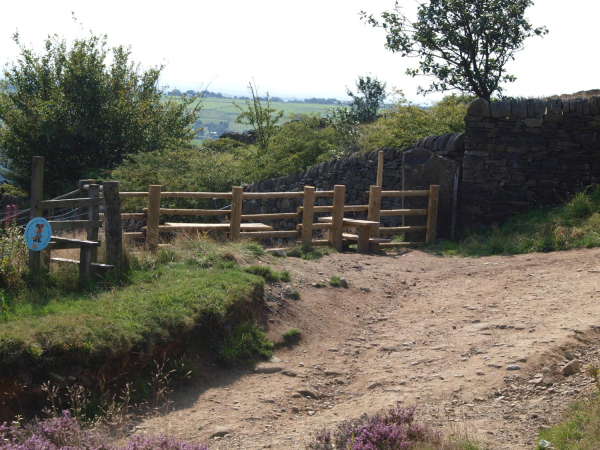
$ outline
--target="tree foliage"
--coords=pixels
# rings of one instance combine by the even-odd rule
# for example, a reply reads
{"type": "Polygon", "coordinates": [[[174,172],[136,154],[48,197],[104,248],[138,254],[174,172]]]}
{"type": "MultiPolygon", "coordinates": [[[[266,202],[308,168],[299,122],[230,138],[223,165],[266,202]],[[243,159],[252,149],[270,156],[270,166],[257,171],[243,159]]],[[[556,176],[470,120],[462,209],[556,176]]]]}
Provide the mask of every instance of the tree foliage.
{"type": "Polygon", "coordinates": [[[526,38],[548,34],[545,27],[534,28],[524,16],[526,9],[533,4],[533,0],[430,0],[419,5],[416,20],[412,21],[404,14],[397,1],[393,12],[381,13],[381,21],[361,11],[362,19],[373,26],[383,28],[387,34],[386,48],[405,56],[420,58],[419,68],[406,70],[412,76],[422,75],[435,77],[428,89],[419,87],[419,93],[441,92],[453,90],[474,94],[489,101],[493,93],[503,94],[501,83],[515,81],[516,77],[506,72],[505,65],[515,58],[515,53],[523,49],[526,38]]]}
{"type": "Polygon", "coordinates": [[[350,105],[351,109],[355,116],[357,121],[361,123],[371,123],[375,121],[377,117],[378,111],[386,97],[386,91],[385,93],[386,84],[381,82],[376,77],[366,76],[359,76],[356,84],[357,92],[353,93],[350,89],[347,88],[347,95],[353,99],[350,105]]]}
{"type": "Polygon", "coordinates": [[[195,97],[164,100],[157,83],[163,66],[143,70],[130,59],[130,49],[121,46],[108,49],[106,36],[91,35],[87,38],[77,38],[70,46],[56,35],[47,37],[43,51],[39,54],[21,44],[18,34],[13,39],[20,48],[19,58],[5,67],[4,77],[0,82],[0,150],[6,178],[23,188],[29,189],[31,156],[45,156],[45,192],[55,195],[71,187],[75,181],[101,169],[110,169],[122,161],[126,155],[138,152],[149,152],[164,148],[187,144],[194,135],[193,125],[201,105],[195,97]]]}
{"type": "Polygon", "coordinates": [[[269,146],[269,142],[273,136],[277,131],[277,124],[284,114],[284,111],[277,111],[271,107],[271,100],[268,91],[265,98],[266,106],[263,106],[255,84],[249,83],[248,89],[252,96],[252,100],[246,100],[246,109],[234,102],[232,103],[242,112],[236,119],[235,123],[249,125],[255,130],[259,153],[265,153],[269,146]]]}

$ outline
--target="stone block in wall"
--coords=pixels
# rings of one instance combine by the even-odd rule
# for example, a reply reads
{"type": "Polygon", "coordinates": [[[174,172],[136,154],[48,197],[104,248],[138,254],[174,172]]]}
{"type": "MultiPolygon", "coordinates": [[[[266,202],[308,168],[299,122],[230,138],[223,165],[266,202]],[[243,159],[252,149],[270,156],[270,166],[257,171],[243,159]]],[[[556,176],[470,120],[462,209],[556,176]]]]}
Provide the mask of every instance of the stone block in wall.
{"type": "Polygon", "coordinates": [[[482,170],[484,168],[485,164],[485,159],[478,157],[469,155],[465,155],[464,159],[463,160],[463,167],[466,169],[482,170]]]}
{"type": "Polygon", "coordinates": [[[511,105],[510,101],[496,101],[489,104],[490,113],[491,117],[496,118],[505,118],[511,116],[511,105]]]}
{"type": "Polygon", "coordinates": [[[489,103],[484,99],[479,98],[475,100],[468,105],[467,111],[467,115],[478,117],[490,117],[490,110],[489,103]]]}
{"type": "Polygon", "coordinates": [[[594,97],[591,97],[589,102],[590,112],[591,115],[600,115],[600,100],[598,97],[592,96],[594,97]]]}
{"type": "Polygon", "coordinates": [[[519,111],[518,104],[519,104],[518,100],[512,100],[510,101],[511,107],[511,117],[516,118],[520,117],[519,116],[519,111]]]}
{"type": "Polygon", "coordinates": [[[563,115],[561,114],[547,114],[546,116],[545,114],[544,120],[545,122],[558,123],[562,123],[563,121],[563,115]]]}
{"type": "Polygon", "coordinates": [[[582,114],[585,115],[589,115],[590,113],[590,109],[589,100],[587,99],[583,99],[582,102],[582,114]]]}
{"type": "Polygon", "coordinates": [[[535,101],[534,112],[534,117],[538,119],[539,119],[543,118],[546,112],[546,101],[542,100],[537,100],[535,101]]]}
{"type": "Polygon", "coordinates": [[[527,101],[525,100],[519,100],[518,107],[518,117],[523,119],[528,117],[527,108],[527,101]]]}
{"type": "Polygon", "coordinates": [[[530,118],[534,118],[535,116],[535,107],[536,101],[533,99],[529,99],[524,102],[526,102],[527,110],[527,117],[530,118]]]}
{"type": "Polygon", "coordinates": [[[544,119],[540,118],[526,118],[528,119],[524,119],[524,124],[525,122],[526,127],[531,128],[537,127],[541,127],[544,121],[544,119]]]}
{"type": "MultiPolygon", "coordinates": [[[[444,238],[451,238],[456,228],[458,200],[458,186],[454,186],[458,181],[460,166],[459,162],[440,156],[429,150],[422,148],[416,148],[403,152],[403,190],[414,190],[429,189],[429,185],[440,185],[440,191],[438,213],[437,236],[444,238]]],[[[427,198],[421,197],[405,197],[405,208],[427,208],[427,198]]],[[[405,225],[426,225],[426,218],[422,216],[409,216],[404,218],[405,225]]],[[[410,235],[410,241],[416,238],[410,235]]],[[[423,234],[419,240],[424,240],[423,234]]]]}

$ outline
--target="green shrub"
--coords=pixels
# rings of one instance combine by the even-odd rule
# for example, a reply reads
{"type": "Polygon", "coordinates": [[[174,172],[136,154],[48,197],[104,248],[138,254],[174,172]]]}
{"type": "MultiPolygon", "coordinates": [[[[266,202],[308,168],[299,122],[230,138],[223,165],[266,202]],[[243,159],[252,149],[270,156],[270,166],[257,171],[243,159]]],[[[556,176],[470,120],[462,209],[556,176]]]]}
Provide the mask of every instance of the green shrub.
{"type": "Polygon", "coordinates": [[[331,276],[329,283],[332,287],[341,287],[341,278],[337,276],[331,276]]]}
{"type": "Polygon", "coordinates": [[[285,345],[291,345],[296,343],[301,340],[301,336],[302,334],[300,330],[293,328],[283,333],[282,337],[284,346],[285,345]]]}
{"type": "Polygon", "coordinates": [[[243,269],[246,272],[255,275],[260,276],[267,281],[276,282],[280,281],[287,282],[290,280],[290,275],[289,271],[285,270],[281,272],[278,272],[267,266],[252,265],[243,269]]]}
{"type": "Polygon", "coordinates": [[[233,365],[242,363],[249,364],[253,364],[255,356],[268,357],[272,356],[273,343],[269,341],[266,335],[258,323],[254,320],[252,320],[230,327],[226,327],[225,331],[216,343],[216,354],[218,360],[227,365],[233,365]]]}
{"type": "Polygon", "coordinates": [[[27,249],[22,231],[15,225],[0,225],[0,287],[4,289],[14,290],[22,286],[24,282],[23,275],[26,271],[27,263],[27,249]]]}

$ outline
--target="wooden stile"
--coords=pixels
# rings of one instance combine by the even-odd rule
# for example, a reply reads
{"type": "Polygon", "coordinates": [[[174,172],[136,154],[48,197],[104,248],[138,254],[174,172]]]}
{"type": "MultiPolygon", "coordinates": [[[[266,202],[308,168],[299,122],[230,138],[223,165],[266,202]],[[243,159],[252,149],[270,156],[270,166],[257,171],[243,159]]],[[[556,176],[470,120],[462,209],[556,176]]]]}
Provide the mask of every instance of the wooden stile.
{"type": "MultiPolygon", "coordinates": [[[[372,226],[370,229],[370,237],[379,237],[379,226],[381,214],[380,215],[381,207],[381,185],[371,186],[370,190],[368,211],[368,215],[367,220],[377,222],[377,225],[372,226]]],[[[380,157],[382,157],[382,152],[380,152],[380,157]]]]}
{"type": "Polygon", "coordinates": [[[315,188],[311,186],[304,186],[304,203],[302,213],[301,243],[304,245],[311,245],[312,240],[314,217],[315,188]]]}
{"type": "Polygon", "coordinates": [[[158,249],[159,237],[160,206],[161,193],[162,185],[150,185],[149,188],[148,207],[147,216],[146,241],[147,250],[154,252],[158,249]]]}
{"type": "MultiPolygon", "coordinates": [[[[99,219],[99,205],[93,205],[88,207],[88,220],[96,223],[100,222],[99,219]]],[[[97,184],[89,184],[88,195],[89,199],[94,199],[99,198],[100,194],[100,186],[97,184]]],[[[87,227],[87,239],[90,241],[98,241],[99,234],[98,229],[100,227],[92,227],[87,227]]],[[[91,263],[97,263],[98,248],[93,248],[91,252],[91,263]]]]}
{"type": "Polygon", "coordinates": [[[242,212],[243,198],[243,187],[233,187],[232,190],[231,217],[230,215],[230,240],[238,240],[240,237],[240,228],[242,212]]]}
{"type": "Polygon", "coordinates": [[[116,181],[105,181],[103,192],[105,200],[105,212],[104,216],[105,224],[106,263],[118,267],[123,264],[123,235],[121,211],[121,202],[119,192],[119,183],[116,181]]]}
{"type": "Polygon", "coordinates": [[[378,160],[377,179],[377,183],[376,185],[380,187],[381,190],[383,181],[384,163],[384,151],[380,150],[378,153],[378,160]]]}
{"type": "Polygon", "coordinates": [[[332,227],[329,231],[329,242],[332,247],[341,252],[343,249],[343,240],[342,236],[343,230],[343,220],[345,196],[345,185],[335,185],[334,190],[332,214],[332,227]]]}
{"type": "Polygon", "coordinates": [[[426,242],[431,243],[435,242],[436,236],[437,221],[437,217],[439,198],[439,185],[431,185],[430,187],[429,202],[428,206],[427,223],[426,242]]]}
{"type": "Polygon", "coordinates": [[[293,219],[298,219],[302,217],[302,215],[298,213],[271,213],[269,214],[250,214],[241,216],[241,221],[262,220],[272,220],[293,219]]]}
{"type": "Polygon", "coordinates": [[[253,232],[251,231],[249,232],[244,232],[240,233],[240,238],[259,238],[263,239],[268,238],[297,237],[300,237],[300,232],[296,231],[257,231],[253,232]]]}

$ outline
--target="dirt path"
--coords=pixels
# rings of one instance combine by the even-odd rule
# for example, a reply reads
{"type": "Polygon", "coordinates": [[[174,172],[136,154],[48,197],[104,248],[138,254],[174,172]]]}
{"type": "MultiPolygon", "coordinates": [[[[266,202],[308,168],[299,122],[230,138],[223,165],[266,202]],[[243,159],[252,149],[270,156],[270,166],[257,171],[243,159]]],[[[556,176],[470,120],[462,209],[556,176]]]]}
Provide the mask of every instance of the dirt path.
{"type": "Polygon", "coordinates": [[[278,339],[290,326],[301,329],[305,338],[297,347],[277,351],[275,361],[262,366],[283,368],[271,374],[206,372],[204,379],[183,390],[175,403],[175,412],[143,422],[135,430],[140,433],[164,433],[193,441],[207,441],[218,426],[227,436],[210,440],[211,449],[304,449],[316,430],[343,420],[387,409],[399,401],[406,405],[419,404],[419,418],[452,433],[467,429],[493,449],[534,449],[539,428],[556,421],[573,400],[591,391],[591,382],[582,374],[565,377],[561,370],[571,356],[586,364],[599,361],[598,344],[600,337],[600,249],[476,259],[446,258],[418,251],[380,255],[332,254],[314,263],[292,258],[269,260],[278,269],[289,269],[292,274],[291,286],[301,292],[301,300],[285,299],[285,286],[271,286],[267,295],[271,338],[278,339]],[[346,278],[349,289],[311,286],[334,275],[346,278]],[[308,398],[297,391],[308,388],[317,398],[308,398]]]}

